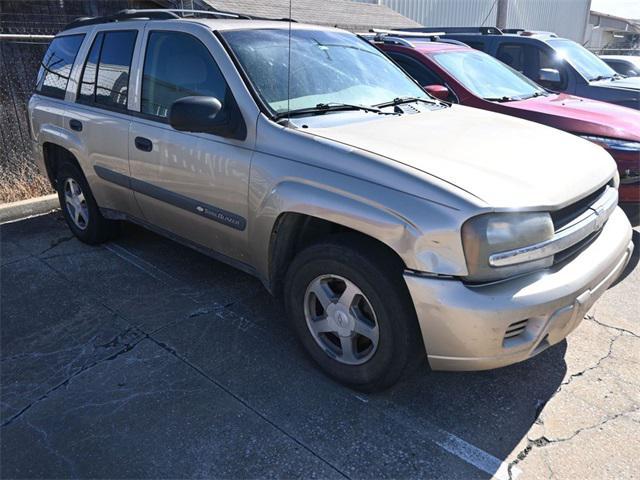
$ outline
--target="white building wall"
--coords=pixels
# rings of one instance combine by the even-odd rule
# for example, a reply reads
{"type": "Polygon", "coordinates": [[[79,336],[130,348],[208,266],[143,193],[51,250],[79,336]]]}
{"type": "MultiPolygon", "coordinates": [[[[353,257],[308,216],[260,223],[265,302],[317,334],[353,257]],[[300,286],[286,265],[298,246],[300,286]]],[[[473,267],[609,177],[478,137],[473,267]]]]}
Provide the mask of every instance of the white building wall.
{"type": "MultiPolygon", "coordinates": [[[[551,31],[561,36],[583,43],[589,15],[591,0],[510,0],[508,8],[507,27],[551,31]]],[[[401,14],[429,27],[450,26],[495,26],[497,17],[497,0],[356,0],[368,3],[378,3],[388,6],[401,14]]]]}

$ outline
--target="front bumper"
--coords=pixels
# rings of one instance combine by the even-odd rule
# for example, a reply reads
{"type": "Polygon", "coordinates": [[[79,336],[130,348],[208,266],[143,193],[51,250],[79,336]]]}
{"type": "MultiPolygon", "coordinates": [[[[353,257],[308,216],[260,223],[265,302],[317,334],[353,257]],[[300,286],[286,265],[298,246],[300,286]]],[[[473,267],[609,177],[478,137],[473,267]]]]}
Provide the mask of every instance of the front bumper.
{"type": "Polygon", "coordinates": [[[430,365],[435,370],[481,370],[501,367],[528,359],[562,340],[576,327],[593,304],[623,271],[633,252],[632,232],[629,222],[621,210],[616,208],[599,235],[587,248],[556,270],[543,271],[501,282],[482,286],[469,286],[458,280],[422,276],[406,273],[404,277],[414,303],[430,365]]]}

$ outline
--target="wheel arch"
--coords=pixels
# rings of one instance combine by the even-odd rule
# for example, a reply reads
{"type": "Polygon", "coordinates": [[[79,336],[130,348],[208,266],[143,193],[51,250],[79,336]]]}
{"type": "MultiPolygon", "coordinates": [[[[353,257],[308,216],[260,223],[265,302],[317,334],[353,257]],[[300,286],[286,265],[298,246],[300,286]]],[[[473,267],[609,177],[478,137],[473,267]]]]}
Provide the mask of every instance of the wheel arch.
{"type": "Polygon", "coordinates": [[[252,252],[257,255],[256,260],[257,270],[270,291],[276,295],[281,293],[282,282],[288,266],[295,255],[305,247],[336,233],[350,233],[373,245],[393,258],[403,269],[407,267],[407,261],[400,252],[409,252],[414,240],[418,235],[416,227],[401,217],[381,207],[350,195],[343,195],[337,192],[325,190],[318,187],[292,182],[285,182],[274,189],[258,211],[253,223],[254,227],[251,233],[252,252]]]}

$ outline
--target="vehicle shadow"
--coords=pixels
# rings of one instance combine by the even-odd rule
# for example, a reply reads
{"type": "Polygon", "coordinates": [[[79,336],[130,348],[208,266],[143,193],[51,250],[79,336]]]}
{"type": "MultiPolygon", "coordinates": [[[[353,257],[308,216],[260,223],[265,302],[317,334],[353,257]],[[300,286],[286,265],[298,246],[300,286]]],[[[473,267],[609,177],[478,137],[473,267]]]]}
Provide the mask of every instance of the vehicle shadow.
{"type": "MultiPolygon", "coordinates": [[[[211,391],[232,403],[242,398],[242,405],[313,452],[342,472],[358,472],[357,477],[386,478],[491,478],[532,427],[546,403],[552,398],[566,375],[566,341],[554,346],[525,362],[501,369],[482,372],[430,372],[426,360],[394,387],[376,394],[362,394],[331,381],[312,362],[295,339],[280,301],[269,295],[254,278],[192,250],[130,224],[124,226],[120,239],[97,248],[85,245],[72,238],[58,213],[28,220],[2,228],[4,274],[38,268],[48,274],[34,277],[43,298],[62,297],[68,283],[57,281],[54,271],[83,285],[84,302],[105,306],[129,325],[128,332],[139,329],[152,340],[117,357],[150,381],[136,386],[137,407],[113,409],[109,405],[118,398],[109,376],[122,375],[118,362],[105,363],[84,378],[97,375],[95,382],[73,381],[66,400],[76,407],[91,400],[96,406],[87,419],[77,420],[78,431],[95,430],[92,423],[102,418],[107,426],[120,423],[132,429],[125,439],[152,441],[154,448],[135,461],[147,466],[157,464],[164,452],[174,451],[179,458],[185,456],[202,441],[188,429],[191,412],[198,412],[197,423],[212,432],[228,429],[230,420],[208,407],[212,399],[196,392],[182,392],[169,411],[148,399],[167,378],[158,374],[159,363],[181,359],[183,370],[200,384],[210,382],[211,391]],[[143,411],[159,431],[176,431],[176,437],[151,436],[146,425],[132,420],[143,411]],[[140,351],[153,346],[153,363],[134,361],[140,351]]],[[[40,338],[39,325],[56,325],[66,331],[65,319],[57,310],[37,309],[38,323],[26,321],[35,315],[26,310],[17,330],[8,330],[6,321],[2,326],[5,343],[20,340],[16,336],[40,338]]],[[[66,436],[49,433],[61,455],[78,462],[88,454],[73,449],[66,436]]],[[[127,447],[106,436],[105,444],[125,459],[127,447]]],[[[239,435],[239,453],[250,447],[250,426],[239,435]]],[[[47,418],[55,418],[60,406],[51,400],[42,403],[47,409],[47,418]]],[[[327,476],[316,463],[306,465],[307,476],[327,476]]],[[[5,307],[21,313],[25,308],[7,295],[5,307]]],[[[231,457],[236,472],[246,472],[243,456],[231,457]]],[[[48,373],[48,364],[29,366],[31,375],[48,373]]],[[[219,467],[220,457],[206,455],[198,460],[219,467]]],[[[278,461],[287,461],[287,455],[302,458],[299,451],[284,451],[278,461]]],[[[184,470],[171,470],[165,475],[175,477],[189,476],[184,470]]],[[[24,343],[24,355],[32,353],[30,342],[24,343]]],[[[14,434],[12,441],[31,448],[14,434]]],[[[127,473],[132,466],[125,461],[121,467],[127,473]]],[[[16,384],[30,379],[16,375],[16,384]]],[[[38,460],[49,469],[47,457],[38,460]]],[[[65,337],[59,341],[66,345],[70,340],[65,337]]],[[[85,476],[96,476],[90,468],[85,476]]],[[[86,324],[99,329],[93,321],[86,324]]]]}
{"type": "MultiPolygon", "coordinates": [[[[497,462],[480,461],[486,471],[476,470],[474,478],[490,478],[537,421],[544,406],[557,391],[566,374],[567,367],[564,358],[567,347],[566,340],[553,346],[528,361],[500,369],[478,372],[431,372],[425,360],[399,383],[387,391],[365,395],[341,386],[324,376],[295,341],[289,337],[288,346],[279,345],[280,355],[288,356],[285,374],[276,363],[269,365],[270,347],[257,346],[252,353],[264,355],[262,375],[280,385],[282,396],[277,402],[283,410],[293,391],[300,390],[300,382],[317,397],[331,398],[343,396],[365,398],[366,402],[352,401],[347,412],[342,402],[327,400],[323,406],[323,416],[348,424],[353,416],[369,416],[373,406],[386,420],[367,428],[375,430],[374,438],[385,439],[392,424],[405,441],[420,444],[426,441],[436,442],[458,439],[470,449],[480,449],[497,462]]],[[[167,272],[186,278],[199,278],[205,284],[204,273],[227,268],[220,263],[135,227],[128,227],[126,237],[118,242],[133,247],[145,245],[135,253],[167,272]]],[[[280,301],[270,296],[252,277],[239,273],[238,301],[230,308],[249,322],[255,323],[275,337],[293,336],[280,301]]],[[[215,375],[209,364],[210,351],[195,351],[195,346],[185,343],[185,348],[192,350],[185,353],[198,367],[215,375]]],[[[318,398],[298,398],[296,408],[313,411],[318,398]]],[[[391,462],[380,474],[391,477],[401,475],[391,462]]],[[[294,409],[288,414],[301,426],[311,421],[303,414],[297,421],[294,409]]],[[[188,334],[188,326],[182,325],[174,338],[188,334]]],[[[415,458],[417,472],[425,458],[415,458]]],[[[389,451],[394,454],[392,445],[376,445],[389,451]]],[[[465,469],[469,467],[469,459],[460,459],[465,469]]],[[[254,378],[246,374],[236,372],[237,377],[254,378]]],[[[451,455],[444,450],[438,449],[444,458],[451,455]]],[[[464,469],[457,473],[465,477],[469,471],[464,469]]],[[[244,385],[241,390],[253,391],[252,387],[244,385]]],[[[238,344],[237,349],[250,347],[238,344]]],[[[397,451],[398,458],[406,453],[397,451]]],[[[261,403],[261,393],[255,399],[261,403]]],[[[297,426],[289,426],[294,432],[297,426]]]]}

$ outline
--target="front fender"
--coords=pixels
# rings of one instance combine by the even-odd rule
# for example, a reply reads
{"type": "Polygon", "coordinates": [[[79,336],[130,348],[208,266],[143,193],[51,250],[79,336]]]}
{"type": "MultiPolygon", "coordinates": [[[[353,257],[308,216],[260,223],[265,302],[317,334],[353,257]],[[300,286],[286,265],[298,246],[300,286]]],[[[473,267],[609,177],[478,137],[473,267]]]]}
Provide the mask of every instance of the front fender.
{"type": "Polygon", "coordinates": [[[252,217],[249,223],[250,254],[260,278],[270,278],[269,252],[271,237],[279,217],[285,213],[303,214],[338,224],[371,237],[387,245],[401,258],[408,269],[445,275],[467,275],[460,237],[460,228],[467,215],[457,209],[430,202],[420,198],[347,176],[270,156],[264,163],[258,158],[254,158],[250,197],[252,217]],[[300,174],[294,177],[283,175],[280,180],[270,185],[266,179],[282,168],[282,172],[298,170],[300,174]],[[267,174],[261,165],[267,166],[271,175],[267,174]]]}

